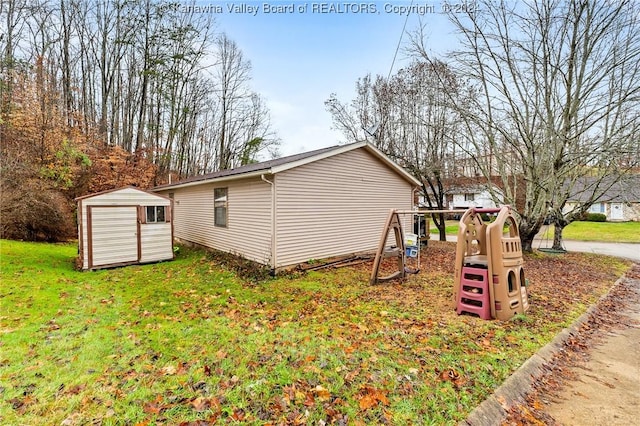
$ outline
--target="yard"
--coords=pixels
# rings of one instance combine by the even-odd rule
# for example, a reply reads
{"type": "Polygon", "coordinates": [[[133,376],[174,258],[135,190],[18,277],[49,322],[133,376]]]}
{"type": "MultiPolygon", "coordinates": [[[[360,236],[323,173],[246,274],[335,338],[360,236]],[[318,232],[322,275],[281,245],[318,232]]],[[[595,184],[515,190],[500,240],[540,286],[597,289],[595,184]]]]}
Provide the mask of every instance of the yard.
{"type": "MultiPolygon", "coordinates": [[[[576,221],[568,225],[563,231],[563,238],[567,240],[592,241],[617,242],[632,243],[640,243],[640,222],[598,222],[576,221]]],[[[538,238],[547,238],[552,241],[553,239],[553,226],[542,228],[538,238]]]]}
{"type": "MultiPolygon", "coordinates": [[[[640,222],[598,222],[576,221],[568,225],[563,231],[563,238],[566,240],[589,241],[616,242],[633,243],[640,243],[640,222]]],[[[553,240],[553,226],[543,226],[536,238],[553,240]]],[[[457,235],[459,221],[446,221],[446,231],[447,235],[457,235]]],[[[431,223],[430,231],[432,239],[438,239],[438,229],[431,223]]]]}
{"type": "Polygon", "coordinates": [[[369,286],[370,263],[341,269],[292,274],[275,279],[252,282],[233,273],[226,262],[207,252],[182,248],[174,262],[82,273],[72,269],[77,246],[1,241],[0,332],[0,424],[103,425],[202,424],[439,424],[460,421],[515,369],[605,293],[630,264],[607,257],[573,253],[561,256],[534,254],[525,259],[531,306],[529,313],[504,323],[456,315],[451,306],[453,274],[454,244],[431,241],[423,254],[423,272],[402,283],[369,286]]]}

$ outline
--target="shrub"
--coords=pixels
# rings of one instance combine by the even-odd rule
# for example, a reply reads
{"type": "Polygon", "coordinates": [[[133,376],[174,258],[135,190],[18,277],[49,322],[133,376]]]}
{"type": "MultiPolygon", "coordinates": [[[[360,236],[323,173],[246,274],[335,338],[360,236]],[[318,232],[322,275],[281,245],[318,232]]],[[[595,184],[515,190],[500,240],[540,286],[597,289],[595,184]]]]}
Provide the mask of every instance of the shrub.
{"type": "Polygon", "coordinates": [[[0,238],[30,241],[44,241],[51,242],[66,241],[74,237],[76,232],[73,217],[73,209],[66,197],[59,191],[48,187],[45,183],[34,180],[28,180],[15,187],[3,187],[0,199],[1,208],[0,214],[2,218],[0,228],[0,238]]]}
{"type": "Polygon", "coordinates": [[[583,220],[585,221],[594,222],[606,222],[606,215],[602,213],[587,213],[584,218],[583,220]]]}

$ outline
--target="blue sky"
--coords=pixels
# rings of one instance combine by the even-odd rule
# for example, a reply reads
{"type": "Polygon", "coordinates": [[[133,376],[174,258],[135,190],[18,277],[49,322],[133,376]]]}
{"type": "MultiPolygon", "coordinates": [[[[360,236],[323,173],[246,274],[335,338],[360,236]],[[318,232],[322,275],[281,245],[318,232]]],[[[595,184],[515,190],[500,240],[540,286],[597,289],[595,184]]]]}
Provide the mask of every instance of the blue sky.
{"type": "MultiPolygon", "coordinates": [[[[331,118],[323,103],[331,93],[336,93],[341,101],[346,102],[354,98],[356,80],[368,74],[388,76],[406,18],[399,7],[412,5],[411,1],[366,2],[361,1],[328,2],[294,1],[199,1],[195,3],[211,13],[220,7],[215,15],[219,31],[224,32],[237,43],[252,64],[253,89],[264,97],[271,112],[273,126],[282,140],[281,155],[287,155],[333,145],[342,141],[342,135],[332,129],[331,118]],[[249,6],[258,11],[254,16],[249,10],[249,6]],[[235,7],[248,12],[229,11],[235,7]],[[280,6],[283,11],[273,11],[274,6],[280,6]]],[[[428,27],[430,45],[436,51],[444,51],[453,38],[445,16],[441,14],[442,3],[438,1],[414,1],[413,5],[422,7],[423,14],[417,9],[408,14],[407,30],[416,29],[421,19],[428,27]]],[[[393,67],[394,71],[406,64],[406,56],[401,49],[393,67]]]]}

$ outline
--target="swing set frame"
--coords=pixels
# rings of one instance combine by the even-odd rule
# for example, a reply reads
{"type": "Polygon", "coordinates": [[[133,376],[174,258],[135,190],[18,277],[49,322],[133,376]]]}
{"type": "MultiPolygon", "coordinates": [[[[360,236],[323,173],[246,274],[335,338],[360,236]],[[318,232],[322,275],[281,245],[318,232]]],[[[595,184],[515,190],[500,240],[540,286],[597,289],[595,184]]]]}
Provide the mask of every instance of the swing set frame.
{"type": "MultiPolygon", "coordinates": [[[[375,284],[392,280],[405,278],[407,274],[415,274],[419,272],[420,258],[421,253],[420,248],[420,220],[418,223],[418,240],[417,263],[418,269],[408,268],[406,263],[406,251],[405,240],[400,215],[412,215],[413,220],[417,216],[437,214],[443,213],[448,214],[464,214],[467,210],[456,209],[452,210],[399,210],[391,209],[385,223],[381,237],[378,245],[370,279],[370,284],[375,284]],[[388,276],[379,277],[381,263],[385,258],[395,257],[397,260],[397,270],[388,276]],[[386,244],[390,230],[393,230],[396,244],[389,249],[386,248],[386,244]]],[[[425,234],[428,238],[429,234],[428,218],[425,222],[425,234]]]]}

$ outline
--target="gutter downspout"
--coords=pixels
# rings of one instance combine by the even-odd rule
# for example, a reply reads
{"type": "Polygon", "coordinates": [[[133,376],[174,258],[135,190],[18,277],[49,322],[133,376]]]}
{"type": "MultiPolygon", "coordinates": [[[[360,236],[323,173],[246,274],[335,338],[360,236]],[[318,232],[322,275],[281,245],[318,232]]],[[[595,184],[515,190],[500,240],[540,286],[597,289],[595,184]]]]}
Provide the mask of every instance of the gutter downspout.
{"type": "Polygon", "coordinates": [[[271,271],[272,275],[275,275],[276,265],[276,246],[277,248],[276,239],[276,206],[275,189],[275,185],[273,181],[269,181],[265,176],[265,174],[261,174],[261,180],[271,185],[271,271]]]}

